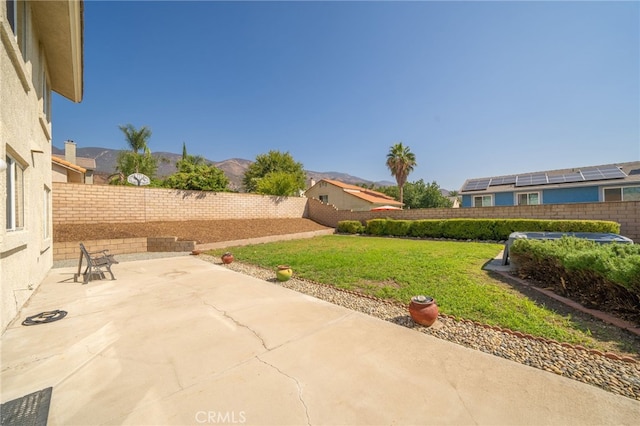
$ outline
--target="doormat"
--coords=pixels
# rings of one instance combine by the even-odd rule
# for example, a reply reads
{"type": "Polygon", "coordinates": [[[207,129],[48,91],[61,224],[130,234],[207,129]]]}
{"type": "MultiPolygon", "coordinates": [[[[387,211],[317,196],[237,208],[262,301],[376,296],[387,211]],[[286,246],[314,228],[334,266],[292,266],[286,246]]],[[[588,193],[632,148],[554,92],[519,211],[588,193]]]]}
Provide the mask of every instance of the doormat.
{"type": "Polygon", "coordinates": [[[50,404],[52,391],[52,387],[50,387],[14,400],[6,402],[0,405],[0,425],[5,426],[46,426],[50,404]]]}

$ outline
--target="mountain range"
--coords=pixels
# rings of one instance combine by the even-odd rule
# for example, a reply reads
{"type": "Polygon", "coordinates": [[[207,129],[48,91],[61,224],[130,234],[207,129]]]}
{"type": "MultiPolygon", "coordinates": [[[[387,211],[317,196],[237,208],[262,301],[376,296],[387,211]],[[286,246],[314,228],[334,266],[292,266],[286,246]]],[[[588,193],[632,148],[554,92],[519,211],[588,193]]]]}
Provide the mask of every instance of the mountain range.
{"type": "MultiPolygon", "coordinates": [[[[96,165],[95,175],[97,181],[104,179],[115,172],[117,156],[120,150],[97,147],[76,148],[76,156],[95,159],[96,165]]],[[[242,190],[242,179],[249,166],[254,161],[238,158],[233,158],[221,161],[213,161],[206,159],[207,164],[211,164],[222,170],[230,181],[230,188],[234,190],[242,190]]],[[[354,185],[371,184],[378,186],[393,186],[397,183],[390,181],[380,181],[374,182],[345,173],[333,171],[321,172],[305,170],[308,181],[312,179],[316,181],[323,179],[331,179],[354,185]]],[[[166,152],[154,152],[153,156],[159,159],[157,177],[164,177],[176,172],[176,163],[182,158],[181,154],[166,152]]],[[[64,158],[64,150],[53,146],[52,154],[64,158]]]]}

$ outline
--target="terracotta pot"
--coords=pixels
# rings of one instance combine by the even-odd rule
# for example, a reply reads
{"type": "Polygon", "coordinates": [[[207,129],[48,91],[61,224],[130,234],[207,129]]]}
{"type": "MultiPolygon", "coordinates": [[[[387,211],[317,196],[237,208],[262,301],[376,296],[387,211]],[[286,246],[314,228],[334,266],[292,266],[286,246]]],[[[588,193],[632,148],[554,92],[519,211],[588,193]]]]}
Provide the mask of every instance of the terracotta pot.
{"type": "Polygon", "coordinates": [[[233,262],[234,258],[234,257],[231,253],[227,252],[228,253],[224,253],[221,257],[222,262],[225,264],[229,264],[233,262]]]}
{"type": "Polygon", "coordinates": [[[282,282],[287,281],[291,278],[293,272],[289,265],[279,265],[277,268],[276,274],[277,280],[282,282]]]}
{"type": "Polygon", "coordinates": [[[409,311],[410,315],[415,322],[421,325],[429,327],[436,321],[439,311],[436,303],[434,299],[430,297],[420,295],[412,297],[409,307],[409,311]]]}

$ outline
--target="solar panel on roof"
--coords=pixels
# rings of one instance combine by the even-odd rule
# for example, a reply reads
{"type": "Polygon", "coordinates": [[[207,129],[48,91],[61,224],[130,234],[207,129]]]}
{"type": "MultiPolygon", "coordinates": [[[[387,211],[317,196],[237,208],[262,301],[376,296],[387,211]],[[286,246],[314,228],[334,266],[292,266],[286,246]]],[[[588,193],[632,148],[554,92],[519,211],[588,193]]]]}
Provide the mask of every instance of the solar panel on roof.
{"type": "Polygon", "coordinates": [[[564,174],[560,175],[548,176],[548,183],[552,184],[553,183],[561,183],[580,182],[584,180],[583,176],[578,172],[572,173],[564,174]]]}
{"type": "Polygon", "coordinates": [[[572,173],[563,175],[565,178],[565,182],[569,183],[570,182],[577,182],[584,181],[584,177],[583,176],[580,172],[575,172],[577,173],[572,173]]]}
{"type": "Polygon", "coordinates": [[[602,168],[601,166],[600,170],[604,176],[608,179],[610,179],[623,178],[627,176],[621,169],[616,166],[609,166],[605,168],[602,168]]]}
{"type": "Polygon", "coordinates": [[[462,190],[463,191],[475,191],[484,190],[488,188],[491,179],[474,179],[476,180],[471,180],[467,182],[467,183],[462,190]]]}
{"type": "Polygon", "coordinates": [[[604,166],[602,167],[596,167],[584,169],[582,170],[582,174],[587,181],[602,180],[623,178],[627,176],[625,173],[616,166],[604,166]]]}
{"type": "Polygon", "coordinates": [[[516,187],[523,186],[527,186],[544,185],[548,183],[547,177],[546,173],[538,173],[536,174],[518,175],[516,181],[516,187]]]}
{"type": "Polygon", "coordinates": [[[506,185],[510,184],[514,184],[516,182],[516,178],[515,174],[510,176],[498,177],[492,178],[490,182],[490,186],[506,185]]]}

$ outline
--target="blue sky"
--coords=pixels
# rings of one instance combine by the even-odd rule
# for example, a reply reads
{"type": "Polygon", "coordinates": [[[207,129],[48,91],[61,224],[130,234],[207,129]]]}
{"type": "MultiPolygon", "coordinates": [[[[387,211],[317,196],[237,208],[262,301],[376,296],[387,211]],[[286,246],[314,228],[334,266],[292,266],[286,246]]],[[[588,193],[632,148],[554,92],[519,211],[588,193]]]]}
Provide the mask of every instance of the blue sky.
{"type": "Polygon", "coordinates": [[[59,148],[69,138],[81,147],[127,148],[119,124],[151,127],[150,150],[180,153],[184,141],[190,153],[216,161],[232,158],[252,159],[271,150],[287,151],[309,171],[340,171],[372,181],[394,181],[384,163],[391,145],[401,141],[416,155],[418,164],[408,181],[435,181],[443,188],[457,190],[469,178],[640,160],[640,2],[169,2],[163,1],[121,2],[89,0],[85,2],[84,100],[78,105],[56,95],[53,101],[53,144],[59,148]]]}

